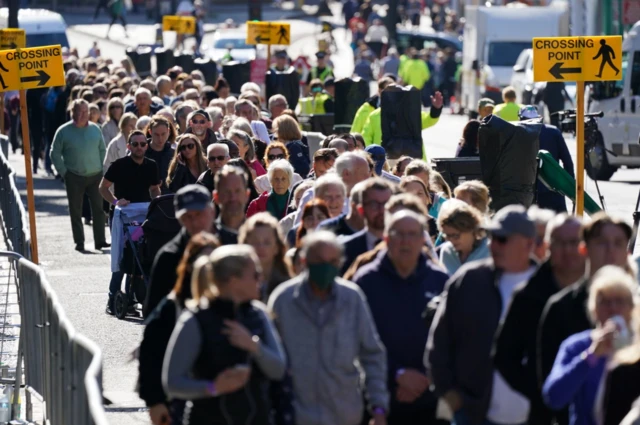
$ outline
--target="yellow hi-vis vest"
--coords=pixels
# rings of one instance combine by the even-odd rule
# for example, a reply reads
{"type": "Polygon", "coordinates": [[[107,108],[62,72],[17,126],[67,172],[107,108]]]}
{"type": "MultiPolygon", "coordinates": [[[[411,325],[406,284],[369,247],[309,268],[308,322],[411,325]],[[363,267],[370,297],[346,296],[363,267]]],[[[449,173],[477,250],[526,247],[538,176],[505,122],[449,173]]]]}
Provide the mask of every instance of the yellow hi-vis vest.
{"type": "Polygon", "coordinates": [[[329,99],[329,95],[325,94],[320,94],[314,97],[310,96],[301,99],[299,103],[300,107],[300,115],[308,115],[325,114],[324,102],[329,99]]]}

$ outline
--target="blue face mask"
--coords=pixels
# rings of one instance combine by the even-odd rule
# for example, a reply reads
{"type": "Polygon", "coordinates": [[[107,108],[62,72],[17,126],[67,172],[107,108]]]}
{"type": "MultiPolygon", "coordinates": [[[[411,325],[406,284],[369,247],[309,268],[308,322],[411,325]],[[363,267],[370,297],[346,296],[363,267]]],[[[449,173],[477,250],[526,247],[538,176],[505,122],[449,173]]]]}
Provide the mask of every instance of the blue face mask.
{"type": "Polygon", "coordinates": [[[330,263],[320,263],[316,264],[308,264],[309,278],[318,289],[323,290],[327,290],[332,286],[335,279],[339,273],[339,269],[334,265],[330,263]]]}

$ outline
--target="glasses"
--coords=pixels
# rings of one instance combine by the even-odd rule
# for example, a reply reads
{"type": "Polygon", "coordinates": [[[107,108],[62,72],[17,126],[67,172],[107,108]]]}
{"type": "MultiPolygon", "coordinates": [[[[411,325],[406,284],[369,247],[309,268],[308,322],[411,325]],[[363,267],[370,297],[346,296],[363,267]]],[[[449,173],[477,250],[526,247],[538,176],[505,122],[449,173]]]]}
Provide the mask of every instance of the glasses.
{"type": "Polygon", "coordinates": [[[386,202],[382,202],[371,200],[363,203],[363,206],[367,209],[384,209],[386,202]]]}
{"type": "Polygon", "coordinates": [[[284,159],[285,157],[285,155],[283,154],[279,154],[275,155],[268,155],[269,162],[270,161],[272,161],[280,159],[284,159]]]}
{"type": "Polygon", "coordinates": [[[626,307],[632,304],[632,302],[629,298],[625,297],[614,297],[608,298],[601,296],[597,298],[597,305],[608,308],[615,307],[626,307]]]}
{"type": "Polygon", "coordinates": [[[195,124],[203,125],[206,124],[206,120],[191,120],[192,123],[195,124]]]}
{"type": "Polygon", "coordinates": [[[140,147],[144,148],[145,147],[147,146],[147,142],[131,142],[130,145],[135,148],[140,147]]]}
{"type": "Polygon", "coordinates": [[[207,159],[211,162],[218,161],[222,162],[223,161],[228,157],[224,156],[211,156],[207,159]]]}
{"type": "Polygon", "coordinates": [[[183,151],[187,149],[189,150],[193,150],[195,148],[195,144],[193,143],[189,143],[191,144],[186,144],[180,145],[179,150],[179,151],[183,151]]]}
{"type": "Polygon", "coordinates": [[[453,233],[449,234],[443,234],[443,238],[449,241],[457,241],[460,239],[461,235],[460,233],[453,233]]]}

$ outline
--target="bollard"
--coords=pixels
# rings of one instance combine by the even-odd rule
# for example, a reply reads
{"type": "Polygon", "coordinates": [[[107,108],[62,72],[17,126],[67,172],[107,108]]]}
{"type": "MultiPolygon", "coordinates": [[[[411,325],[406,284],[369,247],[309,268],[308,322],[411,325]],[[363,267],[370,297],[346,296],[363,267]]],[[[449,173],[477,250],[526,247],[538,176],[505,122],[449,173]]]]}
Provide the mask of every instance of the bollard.
{"type": "Polygon", "coordinates": [[[363,79],[357,77],[354,79],[346,78],[336,81],[335,86],[335,124],[339,126],[348,126],[350,129],[356,113],[360,107],[369,97],[370,91],[369,84],[363,79]]]}
{"type": "Polygon", "coordinates": [[[139,76],[144,77],[151,75],[151,59],[152,51],[151,47],[138,47],[137,50],[138,57],[137,58],[137,62],[134,62],[136,70],[139,76]]]}
{"type": "Polygon", "coordinates": [[[286,98],[290,109],[295,109],[297,105],[300,94],[300,77],[297,71],[292,67],[288,67],[290,68],[282,72],[274,71],[274,69],[269,69],[266,73],[265,84],[266,98],[268,99],[275,94],[281,94],[286,98]]]}
{"type": "Polygon", "coordinates": [[[136,68],[137,68],[138,54],[137,49],[133,47],[128,47],[125,52],[126,56],[128,56],[131,60],[136,68]]]}
{"type": "Polygon", "coordinates": [[[156,57],[156,75],[165,75],[169,69],[175,65],[174,51],[163,47],[159,47],[155,49],[154,53],[156,57]]]}
{"type": "Polygon", "coordinates": [[[230,93],[239,94],[242,85],[250,80],[251,70],[251,62],[246,62],[242,63],[233,61],[223,65],[223,77],[229,82],[230,88],[230,93]]]}
{"type": "Polygon", "coordinates": [[[185,73],[191,73],[194,69],[194,59],[192,54],[184,51],[176,54],[175,57],[175,65],[180,66],[185,73]]]}
{"type": "Polygon", "coordinates": [[[212,59],[208,58],[196,58],[194,61],[194,68],[202,72],[205,78],[206,85],[215,85],[218,76],[217,65],[212,59]]]}

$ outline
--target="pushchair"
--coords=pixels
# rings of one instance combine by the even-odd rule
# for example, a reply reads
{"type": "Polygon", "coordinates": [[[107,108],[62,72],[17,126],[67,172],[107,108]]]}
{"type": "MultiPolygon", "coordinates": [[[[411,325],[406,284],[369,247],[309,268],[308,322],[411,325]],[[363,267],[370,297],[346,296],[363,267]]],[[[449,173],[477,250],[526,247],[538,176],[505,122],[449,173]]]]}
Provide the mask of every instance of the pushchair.
{"type": "Polygon", "coordinates": [[[131,312],[141,317],[141,310],[135,307],[145,302],[151,268],[156,255],[160,249],[180,231],[180,224],[176,218],[173,203],[173,194],[157,197],[149,204],[144,222],[141,224],[135,221],[128,220],[126,215],[122,215],[125,245],[120,269],[130,276],[129,284],[125,285],[125,292],[119,291],[115,296],[114,304],[116,317],[122,319],[131,312]]]}

